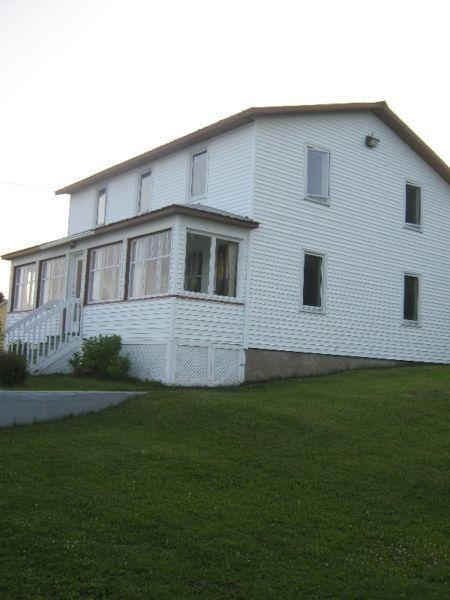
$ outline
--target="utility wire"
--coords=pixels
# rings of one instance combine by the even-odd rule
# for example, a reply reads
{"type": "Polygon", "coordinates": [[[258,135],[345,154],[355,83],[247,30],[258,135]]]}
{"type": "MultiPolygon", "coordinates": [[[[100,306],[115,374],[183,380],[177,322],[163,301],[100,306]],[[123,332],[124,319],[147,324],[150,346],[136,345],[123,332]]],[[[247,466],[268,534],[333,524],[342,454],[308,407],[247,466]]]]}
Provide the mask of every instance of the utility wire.
{"type": "Polygon", "coordinates": [[[54,191],[54,187],[43,186],[35,184],[21,183],[2,180],[0,180],[0,185],[8,185],[18,187],[26,187],[45,190],[49,190],[54,191]]]}

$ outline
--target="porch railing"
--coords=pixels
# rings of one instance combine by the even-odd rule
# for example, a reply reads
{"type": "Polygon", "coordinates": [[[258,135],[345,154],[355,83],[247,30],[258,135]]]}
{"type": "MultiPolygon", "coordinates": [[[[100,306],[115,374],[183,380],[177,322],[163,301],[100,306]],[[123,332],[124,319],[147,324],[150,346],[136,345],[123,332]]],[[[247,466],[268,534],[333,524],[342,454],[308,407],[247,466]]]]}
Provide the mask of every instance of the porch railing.
{"type": "Polygon", "coordinates": [[[79,340],[81,332],[82,306],[79,299],[50,301],[16,322],[6,329],[4,337],[4,348],[22,355],[26,358],[28,366],[31,371],[37,371],[40,365],[61,352],[70,344],[79,340]]]}

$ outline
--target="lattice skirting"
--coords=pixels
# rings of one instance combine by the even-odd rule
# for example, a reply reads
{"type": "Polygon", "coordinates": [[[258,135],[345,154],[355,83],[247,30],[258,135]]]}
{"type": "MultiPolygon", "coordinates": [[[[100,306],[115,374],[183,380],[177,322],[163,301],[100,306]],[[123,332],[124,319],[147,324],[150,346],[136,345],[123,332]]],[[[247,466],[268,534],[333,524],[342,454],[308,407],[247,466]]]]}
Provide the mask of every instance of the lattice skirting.
{"type": "Polygon", "coordinates": [[[130,358],[131,364],[130,375],[145,380],[150,380],[167,382],[167,365],[168,351],[166,343],[155,343],[151,344],[123,344],[122,353],[130,358]]]}
{"type": "Polygon", "coordinates": [[[236,385],[243,381],[243,363],[244,357],[242,348],[220,346],[212,344],[198,344],[178,341],[175,350],[175,384],[189,386],[203,386],[236,385]]]}

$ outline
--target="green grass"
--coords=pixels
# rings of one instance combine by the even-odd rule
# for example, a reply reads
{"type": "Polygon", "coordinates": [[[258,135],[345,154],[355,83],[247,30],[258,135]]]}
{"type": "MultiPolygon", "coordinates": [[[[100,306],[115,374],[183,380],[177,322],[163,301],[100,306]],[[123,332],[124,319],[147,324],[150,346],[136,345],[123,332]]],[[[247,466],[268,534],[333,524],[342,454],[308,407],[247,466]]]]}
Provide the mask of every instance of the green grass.
{"type": "Polygon", "coordinates": [[[55,390],[66,390],[70,391],[74,390],[127,391],[143,391],[163,388],[159,383],[145,382],[131,378],[121,381],[100,380],[95,378],[75,377],[68,375],[35,375],[28,377],[24,384],[17,387],[7,388],[2,389],[42,391],[43,390],[51,391],[55,390]]]}
{"type": "Polygon", "coordinates": [[[357,372],[303,380],[290,380],[225,390],[176,390],[160,387],[143,396],[100,413],[53,422],[4,429],[0,433],[0,598],[5,599],[151,598],[160,599],[208,598],[271,599],[440,599],[449,597],[449,425],[450,367],[413,367],[357,372]]]}

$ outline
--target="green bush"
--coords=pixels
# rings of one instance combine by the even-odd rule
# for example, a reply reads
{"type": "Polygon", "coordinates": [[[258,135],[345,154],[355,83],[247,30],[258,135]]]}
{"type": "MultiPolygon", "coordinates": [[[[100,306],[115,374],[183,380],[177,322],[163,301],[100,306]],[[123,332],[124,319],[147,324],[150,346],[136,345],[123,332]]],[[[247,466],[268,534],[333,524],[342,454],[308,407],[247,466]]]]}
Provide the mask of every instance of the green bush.
{"type": "Polygon", "coordinates": [[[0,385],[12,386],[19,385],[25,381],[28,375],[26,359],[21,355],[13,353],[15,352],[0,351],[0,385]]]}
{"type": "Polygon", "coordinates": [[[121,337],[117,335],[101,335],[88,338],[82,341],[81,351],[74,354],[69,363],[73,371],[74,375],[95,377],[101,379],[121,379],[127,376],[130,366],[130,362],[128,358],[120,355],[121,345],[121,337]]]}

